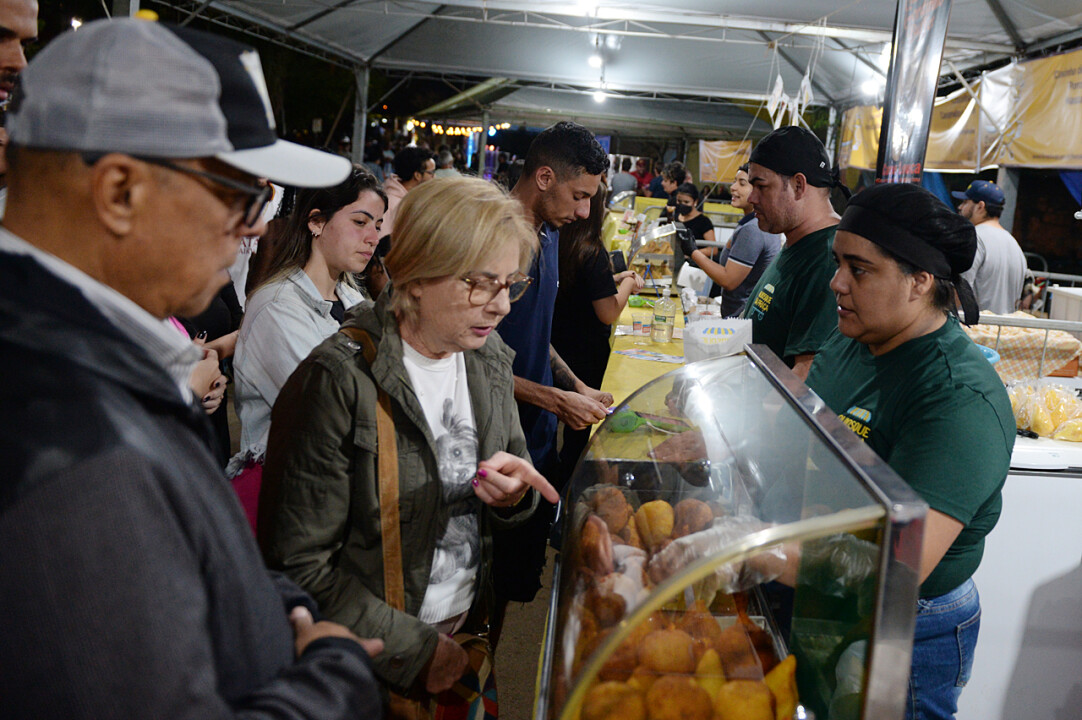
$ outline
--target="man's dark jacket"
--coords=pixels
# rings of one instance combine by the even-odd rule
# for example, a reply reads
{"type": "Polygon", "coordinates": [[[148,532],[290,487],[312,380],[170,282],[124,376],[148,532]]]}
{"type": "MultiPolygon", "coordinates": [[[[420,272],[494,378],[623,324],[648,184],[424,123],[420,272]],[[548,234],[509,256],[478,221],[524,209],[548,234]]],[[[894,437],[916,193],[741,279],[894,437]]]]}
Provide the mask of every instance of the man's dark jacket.
{"type": "Polygon", "coordinates": [[[238,503],[208,449],[210,426],[200,411],[183,403],[176,384],[156,362],[101,315],[78,290],[26,257],[0,254],[0,639],[0,718],[94,718],[335,718],[380,716],[378,695],[364,651],[352,641],[333,637],[317,640],[296,660],[287,609],[312,601],[287,580],[267,573],[238,503]]]}

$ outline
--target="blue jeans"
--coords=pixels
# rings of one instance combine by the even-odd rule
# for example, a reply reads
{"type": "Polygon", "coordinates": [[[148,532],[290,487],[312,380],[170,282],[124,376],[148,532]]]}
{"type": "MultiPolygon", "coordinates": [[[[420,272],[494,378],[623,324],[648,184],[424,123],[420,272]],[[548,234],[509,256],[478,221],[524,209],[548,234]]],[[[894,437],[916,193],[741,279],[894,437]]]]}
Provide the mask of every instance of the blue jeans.
{"type": "Polygon", "coordinates": [[[918,600],[918,605],[906,720],[952,720],[957,710],[957,700],[971,673],[981,614],[979,596],[973,581],[969,579],[952,591],[937,597],[918,600]]]}

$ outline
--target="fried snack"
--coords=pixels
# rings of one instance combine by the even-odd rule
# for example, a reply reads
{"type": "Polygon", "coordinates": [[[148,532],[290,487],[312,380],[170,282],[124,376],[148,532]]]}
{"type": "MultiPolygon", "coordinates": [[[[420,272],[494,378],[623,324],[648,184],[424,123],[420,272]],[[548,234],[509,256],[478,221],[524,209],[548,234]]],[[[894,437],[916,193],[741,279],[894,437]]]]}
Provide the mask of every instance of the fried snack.
{"type": "Polygon", "coordinates": [[[621,682],[602,682],[590,689],[585,698],[582,710],[582,720],[646,720],[646,709],[643,696],[637,689],[621,682]]]}
{"type": "Polygon", "coordinates": [[[675,673],[688,674],[693,672],[696,666],[695,653],[695,642],[689,634],[681,630],[658,630],[650,633],[643,638],[639,650],[639,659],[642,665],[660,673],[675,673]]]}
{"type": "MultiPolygon", "coordinates": [[[[598,680],[603,681],[615,681],[624,682],[630,677],[632,672],[638,664],[638,649],[635,643],[625,640],[610,656],[598,672],[598,680]]],[[[604,642],[612,630],[603,630],[583,644],[581,653],[579,655],[579,665],[573,668],[573,673],[577,675],[582,666],[604,642]]]]}
{"type": "Polygon", "coordinates": [[[708,504],[700,500],[688,498],[681,501],[674,507],[674,525],[672,536],[675,539],[698,532],[710,526],[714,519],[714,513],[708,504]]]}
{"type": "Polygon", "coordinates": [[[589,515],[583,526],[580,538],[580,549],[583,565],[598,575],[606,575],[614,571],[614,566],[611,536],[606,525],[602,519],[595,515],[589,515]]]}
{"type": "Polygon", "coordinates": [[[717,651],[712,648],[705,652],[695,668],[695,680],[709,695],[712,701],[715,699],[720,688],[726,681],[717,651]]]}
{"type": "Polygon", "coordinates": [[[772,669],[777,664],[778,659],[775,653],[773,641],[769,634],[750,619],[747,611],[748,607],[748,597],[746,593],[741,593],[734,597],[737,607],[738,620],[744,627],[759,659],[761,669],[764,674],[772,669]]]}
{"type": "Polygon", "coordinates": [[[599,583],[588,590],[584,599],[585,607],[592,612],[600,627],[607,628],[619,622],[624,616],[627,610],[627,604],[625,598],[620,594],[614,591],[604,583],[599,583]]]}
{"type": "Polygon", "coordinates": [[[657,672],[640,665],[632,673],[627,683],[637,688],[645,695],[649,690],[653,684],[660,676],[657,672]]]}
{"type": "Polygon", "coordinates": [[[774,696],[775,704],[776,720],[790,720],[795,712],[798,701],[798,694],[795,677],[796,659],[794,655],[789,655],[770,671],[763,680],[774,696]]]}
{"type": "Polygon", "coordinates": [[[665,676],[657,679],[652,685],[646,695],[646,707],[649,720],[712,720],[712,704],[708,693],[700,687],[692,678],[684,676],[665,676]]]}
{"type": "Polygon", "coordinates": [[[722,631],[717,621],[705,608],[701,602],[697,602],[676,621],[676,628],[685,631],[695,640],[696,646],[695,650],[696,658],[700,659],[707,650],[715,647],[722,631]]]}
{"type": "Polygon", "coordinates": [[[776,720],[773,695],[763,681],[741,680],[733,680],[724,684],[719,690],[713,705],[716,720],[776,720]]]}
{"type": "Polygon", "coordinates": [[[715,648],[719,655],[726,678],[731,679],[744,679],[761,680],[764,674],[759,657],[745,627],[742,623],[738,622],[722,631],[715,642],[715,648]]]}
{"type": "Polygon", "coordinates": [[[632,515],[629,519],[625,527],[620,532],[618,536],[626,544],[644,550],[646,549],[639,535],[634,515],[632,515]]]}
{"type": "Polygon", "coordinates": [[[611,485],[599,487],[590,501],[590,506],[594,513],[600,517],[606,524],[610,533],[616,534],[625,528],[634,511],[621,490],[611,485]]]}
{"type": "Polygon", "coordinates": [[[674,514],[672,506],[663,500],[657,500],[643,504],[635,515],[635,527],[645,547],[651,551],[655,551],[665,540],[671,539],[674,520],[674,514]]]}

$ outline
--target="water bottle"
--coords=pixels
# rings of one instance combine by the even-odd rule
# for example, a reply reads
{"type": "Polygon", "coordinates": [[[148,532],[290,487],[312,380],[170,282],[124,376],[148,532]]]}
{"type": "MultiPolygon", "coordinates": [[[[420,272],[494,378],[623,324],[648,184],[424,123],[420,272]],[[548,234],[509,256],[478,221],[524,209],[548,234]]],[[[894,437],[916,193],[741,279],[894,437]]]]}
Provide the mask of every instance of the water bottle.
{"type": "Polygon", "coordinates": [[[653,322],[651,339],[656,343],[666,343],[672,341],[677,304],[669,295],[662,295],[655,301],[653,322]]]}

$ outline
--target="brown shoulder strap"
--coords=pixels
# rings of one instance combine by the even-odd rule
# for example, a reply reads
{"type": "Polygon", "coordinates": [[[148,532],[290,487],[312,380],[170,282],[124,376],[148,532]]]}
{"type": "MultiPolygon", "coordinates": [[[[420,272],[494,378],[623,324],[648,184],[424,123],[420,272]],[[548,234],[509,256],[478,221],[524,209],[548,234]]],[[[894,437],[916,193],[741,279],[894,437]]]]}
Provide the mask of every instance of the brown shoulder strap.
{"type": "MultiPolygon", "coordinates": [[[[404,610],[404,584],[399,504],[398,463],[395,432],[391,411],[390,396],[383,390],[378,388],[377,413],[377,469],[379,485],[379,501],[381,512],[381,538],[383,554],[385,600],[393,609],[404,610]]],[[[355,327],[342,327],[339,331],[361,345],[366,362],[371,366],[375,360],[376,347],[367,331],[355,327]]]]}

